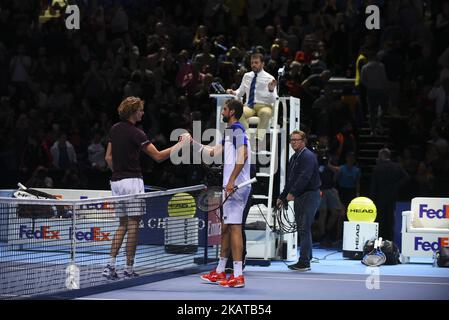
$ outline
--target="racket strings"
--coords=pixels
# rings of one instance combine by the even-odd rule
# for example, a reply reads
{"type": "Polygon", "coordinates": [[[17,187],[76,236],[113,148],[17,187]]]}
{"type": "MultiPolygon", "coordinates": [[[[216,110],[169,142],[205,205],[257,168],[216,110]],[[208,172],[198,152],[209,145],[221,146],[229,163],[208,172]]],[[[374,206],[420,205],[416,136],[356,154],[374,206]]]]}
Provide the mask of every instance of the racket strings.
{"type": "Polygon", "coordinates": [[[382,243],[382,238],[377,239],[379,240],[375,240],[374,244],[374,248],[367,254],[363,257],[362,262],[364,264],[368,266],[379,266],[385,263],[386,261],[386,257],[384,253],[383,253],[381,249],[382,243]]]}
{"type": "Polygon", "coordinates": [[[365,265],[372,266],[379,266],[385,263],[386,261],[386,256],[380,251],[376,249],[377,250],[374,250],[368,254],[363,258],[363,262],[365,265]]]}
{"type": "Polygon", "coordinates": [[[215,187],[210,187],[200,194],[197,199],[197,205],[201,210],[206,211],[212,211],[218,209],[222,204],[222,190],[215,187]]]}

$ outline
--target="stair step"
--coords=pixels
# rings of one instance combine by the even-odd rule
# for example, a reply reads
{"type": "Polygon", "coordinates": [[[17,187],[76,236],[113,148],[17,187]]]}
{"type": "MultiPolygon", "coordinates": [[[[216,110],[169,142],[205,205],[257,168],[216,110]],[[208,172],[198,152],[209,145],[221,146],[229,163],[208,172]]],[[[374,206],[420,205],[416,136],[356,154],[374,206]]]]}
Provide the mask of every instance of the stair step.
{"type": "Polygon", "coordinates": [[[256,155],[270,155],[273,153],[270,151],[263,150],[261,151],[256,152],[256,155]]]}
{"type": "Polygon", "coordinates": [[[372,169],[377,165],[373,164],[361,164],[358,166],[362,169],[372,169]]]}
{"type": "Polygon", "coordinates": [[[377,156],[378,150],[376,149],[361,149],[360,151],[359,149],[359,154],[376,154],[377,156]]]}
{"type": "Polygon", "coordinates": [[[361,134],[360,133],[359,138],[370,139],[387,139],[390,137],[387,135],[373,135],[361,134]]]}
{"type": "Polygon", "coordinates": [[[384,147],[385,143],[381,143],[381,144],[375,146],[375,145],[368,146],[363,143],[360,143],[361,148],[362,148],[359,152],[363,150],[365,150],[369,152],[373,152],[373,151],[377,152],[378,151],[382,148],[384,147]]]}
{"type": "MultiPolygon", "coordinates": [[[[256,134],[257,130],[257,128],[254,128],[250,127],[245,131],[249,134],[256,134]]],[[[278,128],[277,130],[276,130],[278,134],[285,131],[285,129],[278,128]]],[[[274,132],[274,128],[269,128],[268,130],[267,128],[267,133],[271,133],[270,134],[274,132]]]]}
{"type": "Polygon", "coordinates": [[[268,173],[258,172],[257,174],[256,172],[256,177],[270,177],[270,174],[268,173]]]}
{"type": "Polygon", "coordinates": [[[267,200],[269,199],[268,196],[264,195],[253,195],[253,197],[254,199],[267,200]]]}
{"type": "Polygon", "coordinates": [[[385,144],[382,142],[374,142],[370,141],[372,142],[364,142],[363,145],[366,146],[379,146],[380,148],[385,144]]]}
{"type": "MultiPolygon", "coordinates": [[[[371,128],[369,127],[362,127],[360,130],[360,132],[365,132],[366,134],[366,132],[370,133],[371,132],[371,128]]],[[[385,128],[384,126],[383,131],[385,132],[389,132],[390,130],[389,128],[385,128]]]]}
{"type": "Polygon", "coordinates": [[[375,157],[358,157],[357,159],[359,163],[359,165],[362,161],[371,162],[375,162],[377,158],[375,157]]]}

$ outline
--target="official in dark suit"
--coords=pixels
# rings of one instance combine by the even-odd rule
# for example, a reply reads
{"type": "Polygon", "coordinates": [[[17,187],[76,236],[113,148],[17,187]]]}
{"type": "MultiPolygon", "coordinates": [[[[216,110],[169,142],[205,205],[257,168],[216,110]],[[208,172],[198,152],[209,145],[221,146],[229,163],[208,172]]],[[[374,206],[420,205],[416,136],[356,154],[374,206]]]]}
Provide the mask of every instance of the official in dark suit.
{"type": "Polygon", "coordinates": [[[395,203],[397,198],[398,190],[408,181],[409,177],[408,173],[397,163],[391,161],[391,151],[387,148],[382,148],[378,154],[378,162],[373,171],[371,178],[371,198],[374,202],[376,206],[377,212],[376,220],[379,224],[379,235],[385,239],[390,240],[394,240],[394,217],[395,203]]]}
{"type": "Polygon", "coordinates": [[[277,201],[277,205],[282,205],[287,201],[294,201],[294,208],[297,227],[300,240],[300,257],[297,263],[289,266],[290,269],[301,271],[305,271],[310,270],[310,261],[312,257],[312,238],[311,227],[320,204],[320,189],[321,183],[319,173],[319,168],[316,155],[306,147],[307,141],[306,135],[303,131],[295,130],[290,134],[290,142],[295,154],[290,158],[288,168],[287,181],[283,191],[280,195],[277,201]]]}

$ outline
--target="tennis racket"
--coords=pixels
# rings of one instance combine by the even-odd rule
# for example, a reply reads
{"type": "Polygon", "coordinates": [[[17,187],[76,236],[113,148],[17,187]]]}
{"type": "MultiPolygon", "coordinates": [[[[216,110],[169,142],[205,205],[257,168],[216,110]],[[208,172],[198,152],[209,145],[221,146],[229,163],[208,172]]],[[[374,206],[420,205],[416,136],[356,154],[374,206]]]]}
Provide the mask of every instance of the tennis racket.
{"type": "Polygon", "coordinates": [[[57,197],[51,194],[46,193],[35,189],[31,189],[26,187],[22,184],[19,181],[18,185],[19,189],[14,193],[14,197],[17,198],[41,199],[57,199],[57,197]]]}
{"type": "Polygon", "coordinates": [[[201,192],[198,196],[196,202],[197,208],[205,212],[215,211],[217,209],[223,206],[224,203],[231,197],[234,192],[243,187],[251,184],[257,181],[257,178],[252,178],[234,187],[233,191],[230,193],[223,200],[223,194],[224,188],[216,186],[209,187],[201,192]]]}
{"type": "MultiPolygon", "coordinates": [[[[70,218],[72,213],[69,207],[58,205],[28,205],[22,204],[18,206],[17,213],[19,217],[24,218],[51,218],[53,217],[70,218]]],[[[17,191],[13,193],[14,198],[37,199],[58,199],[58,197],[54,195],[34,189],[28,188],[19,182],[17,191]]],[[[34,219],[33,224],[34,226],[34,219]]]]}
{"type": "Polygon", "coordinates": [[[382,239],[381,237],[377,240],[375,240],[373,250],[364,256],[362,260],[362,263],[368,266],[379,266],[385,263],[386,261],[386,257],[384,253],[383,253],[381,249],[382,243],[382,239]]]}

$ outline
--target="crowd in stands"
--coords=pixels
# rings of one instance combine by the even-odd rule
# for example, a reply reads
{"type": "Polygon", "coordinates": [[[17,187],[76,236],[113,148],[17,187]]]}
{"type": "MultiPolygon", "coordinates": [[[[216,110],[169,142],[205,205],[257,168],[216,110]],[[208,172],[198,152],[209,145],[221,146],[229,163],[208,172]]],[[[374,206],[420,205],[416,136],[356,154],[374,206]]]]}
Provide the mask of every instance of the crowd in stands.
{"type": "MultiPolygon", "coordinates": [[[[116,108],[125,96],[137,96],[145,100],[145,115],[140,125],[159,149],[175,143],[169,139],[172,129],[190,127],[192,120],[201,120],[203,130],[215,126],[215,100],[210,97],[212,82],[219,81],[224,88],[238,89],[243,74],[249,70],[251,52],[262,52],[265,58],[265,70],[278,79],[278,70],[285,66],[286,73],[279,82],[279,94],[300,97],[303,129],[328,146],[328,157],[336,167],[345,164],[348,152],[358,158],[360,130],[368,121],[372,84],[363,79],[375,68],[363,68],[369,64],[386,75],[380,87],[386,98],[383,121],[388,121],[390,138],[387,146],[393,151],[394,157],[409,174],[411,180],[399,191],[399,199],[409,199],[415,196],[440,196],[449,194],[448,127],[449,101],[449,1],[414,0],[205,0],[166,1],[150,0],[81,0],[67,2],[78,5],[81,14],[80,29],[67,30],[65,7],[59,1],[5,0],[0,3],[0,165],[2,169],[1,188],[14,188],[19,181],[34,187],[109,189],[109,172],[103,158],[109,127],[118,120],[116,108]],[[367,30],[365,7],[372,4],[380,8],[381,26],[379,30],[367,30]],[[330,85],[331,77],[356,78],[356,86],[335,87],[330,85]],[[359,84],[369,86],[366,99],[361,98],[359,84]]],[[[158,164],[143,156],[145,182],[170,188],[201,182],[206,174],[201,166],[174,166],[167,162],[158,164]]],[[[378,134],[376,126],[371,134],[378,134]]]]}

